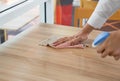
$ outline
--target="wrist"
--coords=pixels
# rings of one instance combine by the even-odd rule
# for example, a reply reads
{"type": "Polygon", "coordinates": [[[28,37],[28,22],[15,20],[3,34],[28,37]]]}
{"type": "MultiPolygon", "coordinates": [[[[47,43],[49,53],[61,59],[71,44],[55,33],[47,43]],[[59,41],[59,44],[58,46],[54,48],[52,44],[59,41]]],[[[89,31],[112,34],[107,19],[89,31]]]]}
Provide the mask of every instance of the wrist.
{"type": "Polygon", "coordinates": [[[87,24],[83,27],[82,32],[84,34],[88,34],[88,35],[92,32],[94,28],[88,24],[87,24]]]}
{"type": "Polygon", "coordinates": [[[76,37],[83,36],[87,36],[91,33],[94,28],[88,24],[86,24],[80,32],[79,32],[75,35],[76,37]]]}

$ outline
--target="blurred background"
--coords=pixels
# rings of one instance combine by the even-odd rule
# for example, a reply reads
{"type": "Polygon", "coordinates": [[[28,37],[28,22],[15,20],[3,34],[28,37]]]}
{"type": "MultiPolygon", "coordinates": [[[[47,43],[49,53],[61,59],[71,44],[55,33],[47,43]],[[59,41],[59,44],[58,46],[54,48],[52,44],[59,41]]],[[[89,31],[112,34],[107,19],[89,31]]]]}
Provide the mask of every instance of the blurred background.
{"type": "MultiPolygon", "coordinates": [[[[54,0],[54,24],[67,25],[67,26],[76,27],[80,27],[80,28],[84,27],[85,24],[94,10],[99,0],[54,0]]],[[[41,15],[39,9],[39,5],[37,5],[35,6],[29,10],[27,11],[23,14],[17,17],[13,20],[12,20],[4,25],[2,26],[4,27],[8,27],[10,28],[6,30],[7,32],[8,38],[6,39],[10,39],[12,38],[26,29],[30,27],[34,27],[32,26],[40,23],[40,17],[41,15]],[[16,22],[16,24],[12,24],[14,23],[16,22]]],[[[103,26],[101,30],[104,31],[109,31],[118,30],[120,27],[120,13],[118,9],[118,12],[117,12],[109,19],[108,20],[103,26]]],[[[5,8],[9,7],[7,6],[11,6],[18,5],[20,3],[22,3],[26,1],[30,1],[28,0],[0,0],[0,10],[1,10],[0,14],[6,10],[5,8]]]]}

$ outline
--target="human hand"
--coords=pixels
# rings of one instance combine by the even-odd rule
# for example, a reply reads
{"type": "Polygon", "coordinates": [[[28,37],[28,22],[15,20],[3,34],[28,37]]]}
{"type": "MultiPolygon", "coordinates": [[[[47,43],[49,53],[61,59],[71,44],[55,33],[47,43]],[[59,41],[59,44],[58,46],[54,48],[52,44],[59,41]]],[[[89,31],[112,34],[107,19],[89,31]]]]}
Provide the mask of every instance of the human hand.
{"type": "Polygon", "coordinates": [[[120,38],[120,30],[112,32],[111,32],[109,37],[99,46],[98,45],[97,52],[102,55],[100,56],[104,58],[107,56],[112,56],[116,59],[114,60],[119,60],[120,58],[120,42],[119,44],[120,38]]]}
{"type": "Polygon", "coordinates": [[[86,33],[86,35],[82,34],[77,34],[77,35],[66,37],[61,38],[56,41],[53,43],[53,47],[58,48],[73,48],[71,47],[78,48],[83,48],[84,47],[83,44],[80,44],[84,41],[87,40],[88,36],[86,33]]]}
{"type": "Polygon", "coordinates": [[[55,42],[53,43],[53,47],[58,48],[74,48],[72,47],[77,48],[83,48],[83,44],[81,44],[82,42],[88,39],[88,35],[91,33],[94,28],[88,24],[86,24],[80,32],[79,32],[75,35],[67,37],[62,37],[64,38],[59,39],[55,42]]]}

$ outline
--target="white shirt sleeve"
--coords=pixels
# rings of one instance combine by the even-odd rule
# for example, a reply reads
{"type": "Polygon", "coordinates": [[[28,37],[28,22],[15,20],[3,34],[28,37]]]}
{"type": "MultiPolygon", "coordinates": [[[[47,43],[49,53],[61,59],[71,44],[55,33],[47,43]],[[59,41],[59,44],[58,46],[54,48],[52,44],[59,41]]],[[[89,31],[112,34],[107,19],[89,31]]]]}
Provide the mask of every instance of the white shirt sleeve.
{"type": "Polygon", "coordinates": [[[110,16],[120,8],[120,0],[99,0],[99,1],[94,11],[89,19],[87,23],[97,29],[100,29],[102,26],[110,16]]]}

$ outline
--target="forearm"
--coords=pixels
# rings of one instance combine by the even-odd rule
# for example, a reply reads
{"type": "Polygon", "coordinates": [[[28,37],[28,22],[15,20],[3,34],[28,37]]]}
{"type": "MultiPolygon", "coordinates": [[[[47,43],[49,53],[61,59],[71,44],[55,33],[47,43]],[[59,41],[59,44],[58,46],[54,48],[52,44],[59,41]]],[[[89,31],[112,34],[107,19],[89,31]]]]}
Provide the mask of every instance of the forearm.
{"type": "Polygon", "coordinates": [[[98,4],[97,5],[97,6],[89,19],[87,23],[93,27],[97,29],[100,29],[102,26],[111,15],[117,11],[120,7],[120,0],[99,0],[98,4]]]}
{"type": "Polygon", "coordinates": [[[89,34],[93,31],[94,27],[93,27],[87,23],[83,28],[82,31],[82,33],[89,34]]]}
{"type": "Polygon", "coordinates": [[[74,36],[77,37],[78,37],[82,35],[83,36],[88,36],[94,29],[94,27],[93,27],[88,24],[87,24],[82,28],[83,29],[74,36]]]}
{"type": "Polygon", "coordinates": [[[76,34],[76,36],[87,35],[91,34],[89,33],[92,32],[93,29],[100,29],[102,26],[106,21],[116,10],[120,8],[120,0],[100,0],[98,3],[98,4],[95,10],[89,19],[87,23],[82,30],[81,32],[80,30],[80,32],[76,34]]]}

